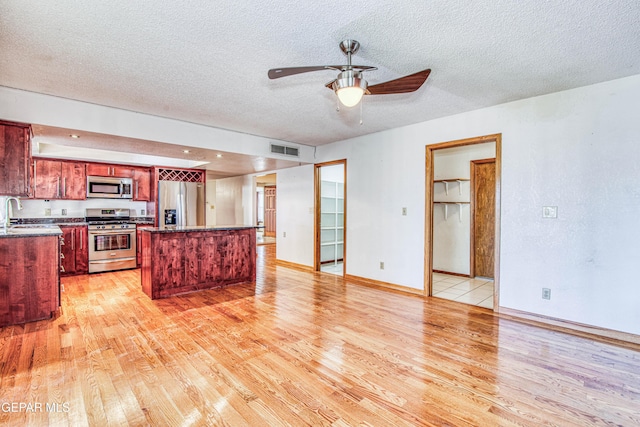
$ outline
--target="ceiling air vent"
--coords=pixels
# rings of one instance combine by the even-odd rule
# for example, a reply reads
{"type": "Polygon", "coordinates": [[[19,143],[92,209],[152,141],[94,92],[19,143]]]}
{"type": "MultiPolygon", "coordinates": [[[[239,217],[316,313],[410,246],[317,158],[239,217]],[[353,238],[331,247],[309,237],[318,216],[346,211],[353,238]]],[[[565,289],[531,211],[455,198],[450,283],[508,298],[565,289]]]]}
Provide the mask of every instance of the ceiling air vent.
{"type": "Polygon", "coordinates": [[[281,145],[271,144],[271,153],[280,154],[297,157],[299,156],[299,149],[297,148],[281,145]]]}

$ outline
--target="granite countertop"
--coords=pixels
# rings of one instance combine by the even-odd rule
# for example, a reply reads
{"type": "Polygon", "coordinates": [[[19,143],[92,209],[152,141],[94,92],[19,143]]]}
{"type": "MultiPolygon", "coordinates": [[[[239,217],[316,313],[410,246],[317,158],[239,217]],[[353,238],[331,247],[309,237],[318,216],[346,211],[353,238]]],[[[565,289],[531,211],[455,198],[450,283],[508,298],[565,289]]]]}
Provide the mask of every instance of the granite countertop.
{"type": "Polygon", "coordinates": [[[163,233],[185,232],[200,231],[206,231],[229,230],[256,229],[256,226],[238,225],[230,225],[228,226],[182,226],[171,228],[163,228],[153,227],[141,229],[142,232],[163,233]]]}
{"type": "Polygon", "coordinates": [[[13,225],[8,228],[0,228],[0,238],[19,237],[30,237],[53,236],[58,236],[62,235],[62,231],[58,226],[53,224],[37,225],[29,224],[31,225],[13,225]]]}

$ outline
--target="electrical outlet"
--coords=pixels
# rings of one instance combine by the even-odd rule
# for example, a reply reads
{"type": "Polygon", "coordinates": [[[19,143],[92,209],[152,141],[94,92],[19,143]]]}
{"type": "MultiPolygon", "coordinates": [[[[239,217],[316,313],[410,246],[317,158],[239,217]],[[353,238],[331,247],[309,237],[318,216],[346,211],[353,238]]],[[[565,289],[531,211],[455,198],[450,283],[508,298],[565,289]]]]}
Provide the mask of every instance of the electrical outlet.
{"type": "Polygon", "coordinates": [[[551,298],[551,289],[549,288],[542,288],[542,299],[550,300],[551,298]]]}
{"type": "Polygon", "coordinates": [[[45,210],[44,215],[47,216],[51,216],[51,208],[45,208],[45,210]]]}
{"type": "Polygon", "coordinates": [[[402,209],[402,215],[405,216],[407,215],[407,209],[408,208],[404,207],[402,209]]]}
{"type": "Polygon", "coordinates": [[[379,268],[382,270],[384,270],[384,262],[381,261],[380,264],[379,268]]]}
{"type": "Polygon", "coordinates": [[[66,214],[67,216],[67,209],[62,209],[61,211],[61,215],[65,216],[66,214]]]}
{"type": "Polygon", "coordinates": [[[286,232],[287,231],[283,232],[283,238],[286,238],[286,232]]]}
{"type": "Polygon", "coordinates": [[[144,216],[145,214],[145,209],[141,209],[141,216],[144,216]]]}
{"type": "Polygon", "coordinates": [[[557,214],[558,208],[557,206],[544,206],[543,209],[543,218],[550,218],[554,219],[557,218],[557,214]]]}

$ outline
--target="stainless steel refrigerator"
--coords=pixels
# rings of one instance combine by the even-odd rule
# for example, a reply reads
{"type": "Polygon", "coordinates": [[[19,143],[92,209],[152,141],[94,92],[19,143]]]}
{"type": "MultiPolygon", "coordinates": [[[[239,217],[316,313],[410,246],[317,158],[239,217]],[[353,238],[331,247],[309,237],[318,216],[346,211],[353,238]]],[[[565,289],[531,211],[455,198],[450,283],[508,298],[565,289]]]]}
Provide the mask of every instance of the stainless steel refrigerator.
{"type": "Polygon", "coordinates": [[[169,181],[159,181],[158,192],[159,222],[159,228],[173,228],[183,226],[205,226],[205,197],[204,184],[200,183],[169,181]]]}

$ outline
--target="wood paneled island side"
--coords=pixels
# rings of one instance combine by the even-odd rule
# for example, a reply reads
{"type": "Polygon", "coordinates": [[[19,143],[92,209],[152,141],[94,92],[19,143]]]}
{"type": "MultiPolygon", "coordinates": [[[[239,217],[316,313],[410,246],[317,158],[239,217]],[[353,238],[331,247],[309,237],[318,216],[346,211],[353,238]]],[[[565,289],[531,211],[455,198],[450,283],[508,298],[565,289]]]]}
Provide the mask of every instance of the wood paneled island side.
{"type": "Polygon", "coordinates": [[[0,230],[0,327],[51,318],[58,309],[60,302],[60,284],[59,280],[60,258],[60,236],[62,232],[58,226],[40,228],[12,228],[0,230]]]}
{"type": "Polygon", "coordinates": [[[256,228],[250,226],[216,227],[187,226],[174,229],[144,228],[142,232],[141,282],[143,291],[152,299],[163,298],[183,293],[215,288],[238,283],[252,282],[256,280],[256,228]]]}

